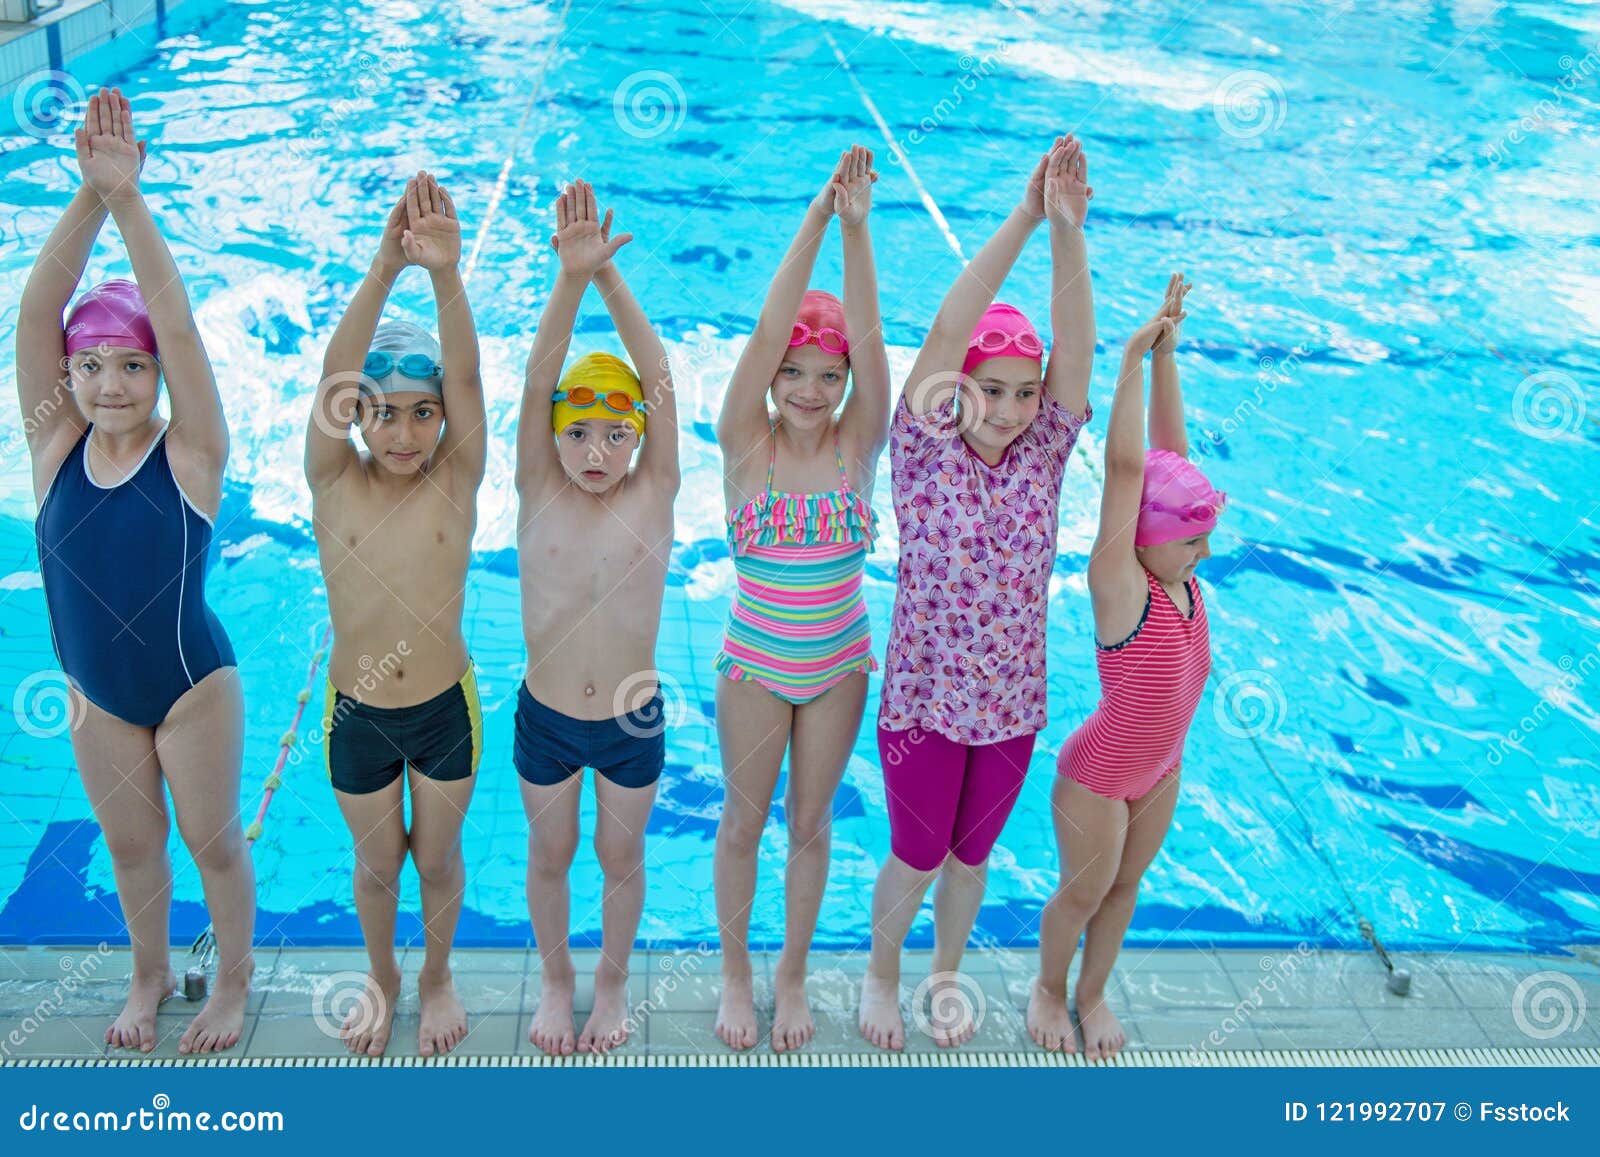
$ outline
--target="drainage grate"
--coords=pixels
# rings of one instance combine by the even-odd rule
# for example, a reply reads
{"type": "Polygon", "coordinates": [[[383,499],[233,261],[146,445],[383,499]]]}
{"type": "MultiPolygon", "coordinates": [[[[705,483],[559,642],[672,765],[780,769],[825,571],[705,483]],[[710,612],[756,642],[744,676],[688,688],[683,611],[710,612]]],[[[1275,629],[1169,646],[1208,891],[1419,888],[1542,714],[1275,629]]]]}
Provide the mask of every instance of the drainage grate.
{"type": "Polygon", "coordinates": [[[519,1067],[714,1068],[763,1067],[836,1068],[1051,1067],[1183,1068],[1318,1067],[1600,1067],[1600,1047],[1464,1048],[1261,1050],[1192,1051],[1184,1050],[1128,1050],[1107,1061],[1089,1062],[1080,1057],[1040,1052],[735,1054],[633,1055],[604,1057],[484,1056],[354,1058],[350,1057],[278,1057],[22,1059],[0,1062],[0,1068],[207,1067],[285,1068],[362,1067],[519,1067]]]}

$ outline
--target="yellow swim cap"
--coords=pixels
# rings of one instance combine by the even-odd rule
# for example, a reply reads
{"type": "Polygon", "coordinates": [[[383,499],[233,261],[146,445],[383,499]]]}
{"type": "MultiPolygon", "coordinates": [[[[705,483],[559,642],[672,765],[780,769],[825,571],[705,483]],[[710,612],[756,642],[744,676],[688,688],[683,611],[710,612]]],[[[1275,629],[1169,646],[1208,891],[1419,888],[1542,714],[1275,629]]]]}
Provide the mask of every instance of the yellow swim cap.
{"type": "Polygon", "coordinates": [[[575,422],[587,419],[627,421],[641,438],[644,434],[645,424],[643,393],[639,377],[624,360],[603,351],[585,355],[572,364],[561,378],[552,411],[553,428],[557,434],[575,422]],[[618,395],[625,395],[628,400],[626,406],[618,395]]]}

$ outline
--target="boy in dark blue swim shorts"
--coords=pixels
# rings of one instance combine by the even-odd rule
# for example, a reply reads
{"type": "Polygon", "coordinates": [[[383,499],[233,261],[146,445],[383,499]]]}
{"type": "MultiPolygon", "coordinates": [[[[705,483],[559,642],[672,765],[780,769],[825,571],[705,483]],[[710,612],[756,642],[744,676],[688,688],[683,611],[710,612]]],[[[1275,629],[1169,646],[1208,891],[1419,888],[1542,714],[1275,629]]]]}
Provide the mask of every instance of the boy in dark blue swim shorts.
{"type": "Polygon", "coordinates": [[[644,836],[665,754],[665,721],[654,657],[673,533],[673,503],[679,484],[677,419],[663,345],[610,259],[630,235],[610,236],[611,215],[599,216],[592,188],[578,181],[558,199],[555,241],[561,267],[544,306],[527,369],[517,436],[518,552],[528,670],[519,698],[514,755],[530,829],[528,883],[530,917],[542,964],[530,1040],[550,1055],[609,1051],[628,1039],[627,966],[644,903],[644,836]],[[604,876],[602,958],[595,971],[593,1009],[580,1035],[575,1028],[569,873],[579,840],[579,809],[585,765],[595,769],[596,851],[604,876]],[[562,372],[581,300],[590,284],[599,290],[634,367],[609,353],[588,353],[562,372]]]}

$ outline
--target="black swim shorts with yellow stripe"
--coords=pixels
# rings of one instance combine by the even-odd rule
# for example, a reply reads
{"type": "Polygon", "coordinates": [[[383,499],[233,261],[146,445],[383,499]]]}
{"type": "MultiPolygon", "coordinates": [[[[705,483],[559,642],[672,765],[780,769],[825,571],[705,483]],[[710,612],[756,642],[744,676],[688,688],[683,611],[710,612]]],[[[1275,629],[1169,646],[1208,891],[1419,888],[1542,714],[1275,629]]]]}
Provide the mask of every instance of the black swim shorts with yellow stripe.
{"type": "Polygon", "coordinates": [[[483,747],[483,728],[474,668],[470,665],[460,682],[423,703],[402,708],[382,708],[363,704],[329,685],[323,722],[325,757],[330,781],[336,790],[352,794],[366,794],[383,789],[399,778],[407,764],[426,778],[444,781],[466,779],[476,772],[483,747]]]}

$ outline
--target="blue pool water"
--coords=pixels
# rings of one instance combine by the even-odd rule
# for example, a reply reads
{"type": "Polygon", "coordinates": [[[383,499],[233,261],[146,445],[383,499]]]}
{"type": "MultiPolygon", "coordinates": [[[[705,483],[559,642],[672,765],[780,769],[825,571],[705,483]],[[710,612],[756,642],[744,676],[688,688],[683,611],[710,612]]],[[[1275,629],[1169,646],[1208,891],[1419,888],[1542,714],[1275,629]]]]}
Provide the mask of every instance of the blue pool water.
{"type": "MultiPolygon", "coordinates": [[[[635,290],[668,340],[684,401],[683,488],[659,654],[676,722],[649,845],[650,894],[641,936],[660,945],[714,939],[710,854],[721,798],[712,663],[734,578],[721,533],[716,405],[774,265],[831,157],[853,140],[879,150],[874,230],[892,360],[903,374],[948,282],[1015,200],[1032,159],[1056,131],[1077,130],[1090,144],[1092,262],[1102,348],[1092,398],[1101,411],[1068,471],[1051,608],[1050,715],[1023,798],[996,851],[980,938],[1027,945],[1057,872],[1047,804],[1055,750],[1097,698],[1083,573],[1097,506],[1098,454],[1119,343],[1153,309],[1170,268],[1195,281],[1181,362],[1194,443],[1232,502],[1204,572],[1216,666],[1189,743],[1183,799],[1134,921],[1133,941],[1359,944],[1357,911],[1396,946],[1555,947],[1600,936],[1600,393],[1596,393],[1600,139],[1594,134],[1599,14],[1576,4],[1386,6],[1384,12],[1264,4],[1082,11],[1052,3],[995,6],[915,0],[872,8],[839,0],[723,5],[416,1],[344,11],[321,5],[189,5],[160,42],[119,44],[70,65],[82,82],[117,81],[130,93],[152,146],[145,183],[187,278],[234,431],[211,595],[239,653],[247,700],[246,808],[253,813],[326,615],[299,455],[322,346],[373,248],[376,226],[406,172],[434,167],[462,207],[493,436],[465,618],[484,698],[488,751],[467,826],[466,943],[524,943],[525,826],[509,758],[515,691],[525,665],[518,623],[511,450],[521,366],[553,268],[546,208],[559,180],[587,176],[638,239],[623,254],[635,290]],[[891,161],[882,125],[902,144],[909,166],[891,161]]],[[[110,866],[61,735],[39,705],[53,665],[31,533],[33,503],[15,411],[0,423],[0,694],[17,709],[0,727],[0,940],[45,942],[119,936],[110,866]]],[[[353,944],[348,841],[314,750],[291,761],[256,850],[263,940],[353,944]]],[[[0,145],[0,376],[8,379],[20,283],[76,178],[65,136],[12,133],[0,145]]],[[[889,841],[869,716],[836,804],[834,868],[817,943],[864,946],[872,879],[889,841]]],[[[885,460],[876,501],[890,533],[870,561],[866,593],[881,655],[896,558],[885,460]]],[[[753,938],[778,940],[785,841],[778,807],[765,846],[753,938]]],[[[1040,234],[1003,292],[1044,321],[1049,252],[1040,234]]],[[[574,923],[585,938],[598,934],[598,867],[585,849],[574,872],[574,923]]],[[[198,875],[175,846],[179,934],[204,926],[198,875]]],[[[592,298],[575,348],[617,348],[592,298]]],[[[98,249],[91,276],[126,272],[116,243],[98,249]]],[[[398,298],[416,312],[431,309],[415,274],[398,298]]],[[[840,284],[836,239],[815,282],[840,284]]]]}

